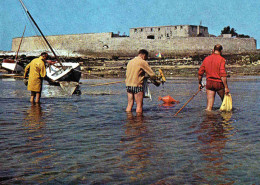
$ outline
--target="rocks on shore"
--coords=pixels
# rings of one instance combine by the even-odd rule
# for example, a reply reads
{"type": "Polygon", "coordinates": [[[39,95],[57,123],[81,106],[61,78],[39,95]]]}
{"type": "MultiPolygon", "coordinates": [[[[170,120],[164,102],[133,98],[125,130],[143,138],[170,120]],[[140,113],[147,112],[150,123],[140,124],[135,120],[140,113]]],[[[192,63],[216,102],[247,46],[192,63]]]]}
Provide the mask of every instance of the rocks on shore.
{"type": "MultiPolygon", "coordinates": [[[[63,57],[64,60],[68,62],[80,62],[81,66],[83,78],[108,77],[125,77],[126,66],[127,66],[128,61],[132,59],[127,57],[121,58],[116,57],[110,58],[90,58],[82,56],[72,56],[68,57],[63,57]]],[[[169,58],[151,58],[147,61],[154,71],[158,70],[160,67],[163,71],[166,76],[196,76],[199,68],[203,60],[207,55],[194,55],[192,56],[176,56],[169,58]]],[[[260,75],[260,50],[254,53],[241,54],[237,55],[222,55],[226,60],[226,65],[227,71],[229,75],[260,75]]],[[[19,61],[25,66],[36,56],[21,54],[23,55],[19,55],[19,61]]],[[[15,58],[15,53],[10,54],[6,55],[7,54],[0,53],[0,62],[6,58],[15,58]]]]}

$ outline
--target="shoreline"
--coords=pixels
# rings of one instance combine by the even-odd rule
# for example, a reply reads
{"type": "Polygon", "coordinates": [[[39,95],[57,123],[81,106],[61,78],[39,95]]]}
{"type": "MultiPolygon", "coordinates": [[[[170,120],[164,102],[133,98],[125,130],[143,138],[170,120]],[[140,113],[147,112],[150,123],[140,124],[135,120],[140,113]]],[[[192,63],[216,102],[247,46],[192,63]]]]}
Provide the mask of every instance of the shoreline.
{"type": "MultiPolygon", "coordinates": [[[[91,68],[91,71],[88,66],[87,68],[86,66],[81,66],[82,74],[81,79],[88,79],[109,78],[125,78],[126,66],[112,67],[96,66],[91,68]]],[[[200,65],[193,65],[171,66],[155,66],[151,65],[151,67],[155,73],[160,69],[162,70],[166,78],[177,77],[197,77],[197,75],[200,65]]],[[[260,64],[253,64],[251,65],[226,65],[226,70],[229,77],[236,76],[260,76],[260,64]]],[[[4,74],[7,75],[4,77],[12,77],[11,75],[7,76],[8,72],[0,67],[0,73],[2,73],[1,77],[2,79],[4,74]]],[[[22,74],[18,74],[14,76],[20,78],[24,75],[22,74]]]]}
{"type": "MultiPolygon", "coordinates": [[[[67,57],[63,59],[67,62],[76,62],[80,64],[82,74],[81,79],[88,78],[124,78],[128,61],[133,58],[113,58],[115,59],[103,58],[67,57]]],[[[198,55],[190,56],[176,56],[172,58],[150,58],[146,61],[156,73],[160,68],[166,77],[191,77],[196,76],[200,66],[201,66],[202,62],[207,55],[198,55]]],[[[225,55],[222,56],[226,59],[226,69],[229,76],[256,76],[260,75],[260,50],[254,53],[225,55]]],[[[19,60],[24,68],[32,59],[38,56],[30,56],[22,55],[19,60]]],[[[0,63],[7,58],[12,59],[16,56],[8,56],[0,55],[0,63]]],[[[5,70],[0,68],[0,72],[7,73],[5,70]]],[[[55,60],[54,57],[50,59],[55,60]]]]}

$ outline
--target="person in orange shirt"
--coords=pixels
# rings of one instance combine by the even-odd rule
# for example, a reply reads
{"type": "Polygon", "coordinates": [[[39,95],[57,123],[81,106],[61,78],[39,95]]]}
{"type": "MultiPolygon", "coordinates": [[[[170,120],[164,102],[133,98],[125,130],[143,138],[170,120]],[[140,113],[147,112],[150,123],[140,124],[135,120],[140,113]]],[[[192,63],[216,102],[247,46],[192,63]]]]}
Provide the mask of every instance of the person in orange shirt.
{"type": "Polygon", "coordinates": [[[125,80],[128,99],[128,104],[126,110],[126,112],[131,112],[134,102],[135,99],[136,103],[136,112],[138,113],[142,113],[143,103],[144,90],[143,85],[145,74],[146,72],[150,77],[154,85],[159,86],[160,82],[156,81],[156,76],[146,60],[148,59],[148,51],[143,49],[141,49],[138,54],[138,56],[128,62],[127,66],[126,75],[126,80],[125,80]]]}
{"type": "Polygon", "coordinates": [[[203,74],[206,73],[206,84],[207,102],[207,106],[206,110],[211,111],[214,103],[216,91],[220,97],[223,102],[224,94],[229,94],[229,90],[227,82],[227,76],[225,66],[225,60],[221,55],[223,47],[219,44],[218,44],[214,46],[214,48],[213,53],[209,56],[205,58],[198,72],[199,88],[200,90],[202,87],[202,82],[203,74]]]}

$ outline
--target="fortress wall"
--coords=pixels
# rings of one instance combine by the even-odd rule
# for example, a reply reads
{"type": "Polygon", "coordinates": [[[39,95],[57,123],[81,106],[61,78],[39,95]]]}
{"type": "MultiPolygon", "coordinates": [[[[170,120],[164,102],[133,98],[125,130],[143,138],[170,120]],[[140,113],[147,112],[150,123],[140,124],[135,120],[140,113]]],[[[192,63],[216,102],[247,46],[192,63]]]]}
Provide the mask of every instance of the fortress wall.
{"type": "MultiPolygon", "coordinates": [[[[56,50],[67,50],[68,53],[73,52],[79,53],[88,56],[109,57],[107,56],[124,56],[131,57],[136,55],[139,49],[146,49],[153,55],[156,53],[160,52],[167,56],[179,54],[196,53],[209,54],[213,48],[215,44],[219,44],[223,45],[224,53],[237,54],[244,52],[249,52],[256,51],[256,41],[252,38],[234,38],[212,37],[177,37],[165,40],[155,39],[135,39],[128,37],[112,37],[112,33],[94,33],[92,34],[59,35],[57,36],[47,36],[47,39],[56,50]]],[[[27,52],[37,50],[47,50],[46,44],[43,48],[43,40],[38,37],[26,37],[23,41],[20,51],[24,51],[27,52]]],[[[12,45],[12,50],[16,51],[20,42],[20,38],[14,38],[12,45]]]]}
{"type": "MultiPolygon", "coordinates": [[[[66,35],[62,35],[46,36],[47,39],[50,44],[55,50],[59,50],[78,51],[84,48],[85,51],[85,49],[90,47],[91,50],[95,49],[95,44],[101,43],[112,38],[112,32],[108,32],[110,33],[98,33],[82,34],[66,35]]],[[[47,45],[43,39],[43,38],[38,36],[35,36],[31,37],[24,37],[21,46],[20,50],[21,52],[25,52],[37,50],[49,50],[47,45]]],[[[21,38],[14,38],[12,42],[12,51],[17,51],[21,38]]]]}

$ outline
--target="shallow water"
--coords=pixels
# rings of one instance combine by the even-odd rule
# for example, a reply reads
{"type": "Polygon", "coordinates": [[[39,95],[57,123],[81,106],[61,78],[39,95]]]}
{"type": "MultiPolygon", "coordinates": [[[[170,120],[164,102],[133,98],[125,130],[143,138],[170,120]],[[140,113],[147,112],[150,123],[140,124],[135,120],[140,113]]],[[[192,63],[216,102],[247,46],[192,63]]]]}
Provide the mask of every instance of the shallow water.
{"type": "Polygon", "coordinates": [[[81,96],[69,96],[58,87],[43,84],[42,103],[38,105],[31,105],[29,98],[30,94],[21,80],[5,79],[0,80],[0,183],[6,184],[145,184],[259,184],[260,161],[259,132],[259,99],[260,77],[238,77],[228,79],[233,101],[234,110],[228,114],[217,111],[221,104],[220,97],[216,97],[214,111],[210,114],[204,111],[206,102],[205,91],[200,92],[176,117],[172,117],[197,90],[197,78],[176,78],[167,81],[165,85],[158,88],[150,86],[153,100],[144,99],[144,116],[125,113],[126,101],[125,87],[123,83],[104,86],[90,87],[89,84],[119,81],[123,79],[89,80],[82,80],[81,96]],[[169,95],[180,101],[178,105],[166,106],[157,100],[158,96],[164,96],[169,95]]]}

